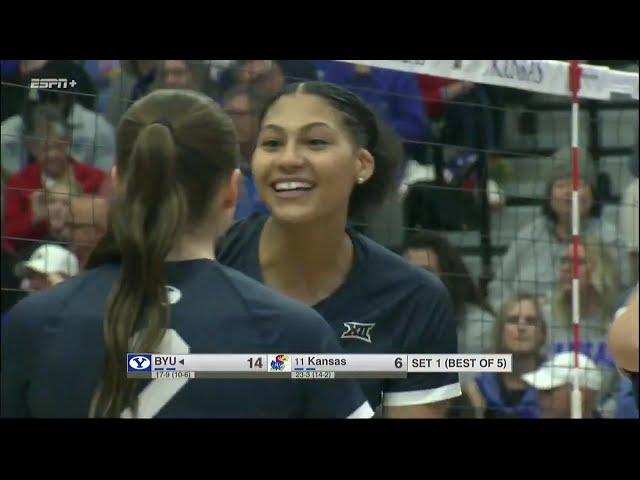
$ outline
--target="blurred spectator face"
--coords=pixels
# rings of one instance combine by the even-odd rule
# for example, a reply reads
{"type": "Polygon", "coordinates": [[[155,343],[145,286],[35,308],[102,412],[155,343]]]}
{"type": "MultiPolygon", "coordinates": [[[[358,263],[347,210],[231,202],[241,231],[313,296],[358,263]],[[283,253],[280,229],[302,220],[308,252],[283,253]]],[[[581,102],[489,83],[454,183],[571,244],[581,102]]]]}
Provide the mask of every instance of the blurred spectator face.
{"type": "Polygon", "coordinates": [[[259,123],[256,112],[252,108],[249,98],[246,94],[239,94],[229,99],[224,106],[224,110],[230,117],[235,127],[242,154],[244,158],[248,158],[252,153],[259,131],[259,123]]]}
{"type": "Polygon", "coordinates": [[[507,352],[518,354],[531,354],[537,352],[544,344],[546,340],[543,327],[543,320],[534,303],[529,300],[522,300],[514,303],[512,307],[507,311],[503,331],[503,344],[507,352]]]}
{"type": "Polygon", "coordinates": [[[21,285],[24,289],[31,291],[41,291],[57,284],[78,273],[78,264],[76,256],[67,249],[56,244],[45,244],[40,246],[36,249],[28,260],[17,265],[16,269],[18,274],[23,277],[21,285]]]}
{"type": "Polygon", "coordinates": [[[42,171],[49,177],[56,179],[61,178],[67,171],[69,167],[70,149],[69,140],[66,135],[59,134],[51,130],[48,135],[46,131],[38,130],[35,136],[30,139],[29,145],[30,151],[34,158],[40,163],[42,171]]]}
{"type": "Polygon", "coordinates": [[[163,81],[166,88],[175,89],[194,89],[193,77],[192,73],[188,66],[184,60],[164,60],[164,67],[163,71],[164,75],[163,81]]]}
{"type": "Polygon", "coordinates": [[[239,84],[249,84],[261,92],[268,95],[276,95],[281,92],[285,85],[285,78],[281,69],[277,64],[270,60],[249,60],[240,65],[237,70],[236,79],[239,84]]]}
{"type": "Polygon", "coordinates": [[[133,73],[137,77],[139,77],[147,75],[157,68],[160,63],[160,60],[132,60],[133,73]]]}
{"type": "MultiPolygon", "coordinates": [[[[559,387],[547,390],[538,390],[538,394],[541,410],[541,418],[571,418],[571,395],[572,387],[569,383],[559,387]]],[[[592,418],[593,414],[596,409],[597,396],[597,392],[593,390],[585,388],[581,388],[582,396],[582,418],[592,418]]]]}
{"type": "Polygon", "coordinates": [[[31,292],[36,292],[48,289],[55,284],[53,282],[48,275],[29,269],[27,272],[25,289],[31,292]]]}
{"type": "Polygon", "coordinates": [[[245,84],[252,83],[255,79],[268,73],[272,67],[272,61],[266,60],[249,60],[238,66],[236,77],[238,83],[245,84]]]}
{"type": "Polygon", "coordinates": [[[50,60],[20,60],[20,67],[23,74],[26,75],[36,70],[43,68],[50,60]]]}
{"type": "Polygon", "coordinates": [[[104,227],[96,217],[96,213],[94,209],[93,200],[87,196],[79,196],[74,199],[72,206],[72,213],[67,217],[67,221],[65,225],[65,235],[64,239],[69,242],[69,248],[77,256],[81,269],[82,269],[91,253],[104,233],[104,227]]]}
{"type": "MultiPolygon", "coordinates": [[[[561,258],[561,271],[560,278],[562,291],[564,294],[571,293],[572,285],[573,248],[571,246],[566,249],[561,258]]],[[[581,290],[586,290],[591,284],[593,266],[587,257],[585,249],[583,245],[579,245],[577,255],[579,267],[579,278],[581,290]]]]}
{"type": "Polygon", "coordinates": [[[405,258],[418,267],[428,270],[441,277],[441,268],[437,254],[431,249],[410,249],[404,254],[405,258]]]}
{"type": "MultiPolygon", "coordinates": [[[[551,190],[551,207],[556,214],[562,218],[570,218],[571,212],[572,180],[569,176],[555,181],[551,190]]],[[[590,186],[581,180],[579,187],[579,198],[580,216],[584,217],[590,212],[593,206],[593,194],[590,186]]]]}
{"type": "Polygon", "coordinates": [[[70,249],[75,253],[78,258],[81,270],[84,267],[91,253],[97,244],[101,235],[100,229],[92,224],[83,224],[77,223],[69,225],[69,235],[70,249]]]}
{"type": "Polygon", "coordinates": [[[293,94],[283,96],[272,105],[264,119],[252,163],[253,173],[260,196],[270,208],[272,215],[282,221],[296,223],[311,221],[334,215],[343,211],[346,219],[349,198],[354,187],[358,166],[363,162],[343,121],[342,115],[321,97],[307,94],[293,94]]]}

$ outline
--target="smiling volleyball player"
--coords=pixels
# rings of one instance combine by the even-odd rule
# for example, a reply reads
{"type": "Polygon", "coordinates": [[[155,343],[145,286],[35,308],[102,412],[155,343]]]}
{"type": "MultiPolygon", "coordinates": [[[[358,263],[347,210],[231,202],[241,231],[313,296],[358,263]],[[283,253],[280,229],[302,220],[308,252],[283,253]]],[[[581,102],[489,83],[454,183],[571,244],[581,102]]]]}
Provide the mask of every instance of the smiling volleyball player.
{"type": "MultiPolygon", "coordinates": [[[[330,324],[344,349],[349,353],[457,353],[456,327],[448,291],[435,275],[418,268],[347,226],[348,217],[382,201],[393,186],[395,171],[401,152],[378,127],[375,116],[359,97],[344,89],[328,83],[308,82],[288,87],[266,107],[261,119],[261,129],[251,168],[260,194],[272,214],[250,218],[235,225],[220,245],[218,253],[219,260],[280,292],[314,307],[330,324]]],[[[446,414],[446,399],[461,395],[456,373],[410,374],[403,380],[363,380],[361,384],[372,406],[383,404],[387,417],[440,417],[446,414]]]]}
{"type": "Polygon", "coordinates": [[[316,312],[215,261],[211,239],[218,236],[231,221],[236,202],[239,171],[235,168],[237,144],[232,122],[207,96],[188,91],[160,90],[141,99],[128,110],[118,127],[114,202],[111,207],[107,233],[89,261],[90,270],[43,293],[34,294],[10,310],[2,336],[2,417],[278,417],[370,417],[373,413],[357,383],[350,380],[328,381],[263,380],[127,380],[126,375],[126,352],[191,353],[234,353],[335,352],[339,347],[329,326],[316,312]]]}

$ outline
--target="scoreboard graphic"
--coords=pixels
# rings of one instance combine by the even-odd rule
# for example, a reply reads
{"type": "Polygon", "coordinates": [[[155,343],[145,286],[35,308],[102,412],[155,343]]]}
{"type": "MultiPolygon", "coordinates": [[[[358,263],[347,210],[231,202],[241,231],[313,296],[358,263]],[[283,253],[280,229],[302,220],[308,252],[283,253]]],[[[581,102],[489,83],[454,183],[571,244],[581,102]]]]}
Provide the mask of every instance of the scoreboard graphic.
{"type": "Polygon", "coordinates": [[[127,378],[138,379],[245,379],[275,378],[302,379],[338,379],[343,378],[366,379],[392,379],[405,378],[411,374],[448,372],[512,372],[512,354],[325,354],[293,354],[289,353],[267,354],[190,354],[181,355],[140,353],[128,353],[127,358],[127,378]]]}

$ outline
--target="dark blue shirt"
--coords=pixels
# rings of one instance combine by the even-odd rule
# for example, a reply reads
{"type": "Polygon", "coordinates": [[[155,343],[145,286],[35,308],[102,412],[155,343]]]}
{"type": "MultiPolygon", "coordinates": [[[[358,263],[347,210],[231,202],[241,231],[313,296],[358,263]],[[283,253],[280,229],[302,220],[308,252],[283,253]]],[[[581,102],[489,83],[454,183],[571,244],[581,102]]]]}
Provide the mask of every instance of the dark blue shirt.
{"type": "Polygon", "coordinates": [[[243,220],[254,215],[268,213],[269,210],[265,203],[259,197],[253,176],[250,172],[243,172],[243,187],[240,191],[234,216],[234,220],[243,220]]]}
{"type": "MultiPolygon", "coordinates": [[[[345,282],[331,295],[314,306],[333,328],[336,336],[346,353],[390,354],[395,353],[429,353],[436,354],[457,353],[456,325],[449,296],[446,288],[435,275],[414,266],[402,258],[348,227],[347,231],[354,245],[354,265],[345,282]]],[[[360,382],[371,405],[402,406],[436,402],[461,395],[457,373],[430,373],[426,374],[411,374],[405,379],[384,380],[380,379],[364,380],[360,382]]],[[[263,282],[258,253],[260,235],[268,216],[258,216],[235,224],[220,244],[217,255],[220,262],[236,269],[259,281],[263,282]]]]}
{"type": "MultiPolygon", "coordinates": [[[[2,334],[2,417],[87,417],[92,397],[103,374],[104,351],[103,316],[108,295],[119,276],[119,264],[107,264],[86,272],[44,292],[29,296],[10,310],[2,334]]],[[[320,315],[301,303],[280,295],[239,273],[209,259],[166,263],[166,276],[171,304],[171,326],[164,338],[172,345],[158,349],[161,353],[290,353],[335,352],[340,349],[332,331],[320,315]]],[[[239,417],[250,418],[347,417],[355,411],[370,411],[363,394],[355,380],[329,380],[245,379],[241,380],[193,379],[176,389],[177,380],[149,380],[140,395],[141,411],[154,411],[150,416],[179,418],[220,417],[239,417]],[[143,398],[148,387],[151,402],[143,398]],[[159,404],[155,412],[151,403],[159,404]]]]}
{"type": "Polygon", "coordinates": [[[635,387],[632,380],[633,376],[630,375],[630,378],[622,378],[620,385],[619,391],[616,397],[617,407],[616,414],[616,418],[639,418],[639,414],[637,398],[637,372],[635,375],[635,387]]]}
{"type": "Polygon", "coordinates": [[[476,377],[476,382],[482,395],[486,402],[487,418],[540,418],[540,406],[536,388],[530,387],[518,393],[518,398],[514,402],[509,396],[496,373],[484,373],[476,377]]]}
{"type": "Polygon", "coordinates": [[[362,75],[357,73],[354,64],[338,61],[320,60],[314,62],[319,71],[322,81],[338,84],[351,90],[360,97],[377,112],[379,116],[391,126],[395,132],[405,140],[423,142],[427,139],[429,131],[428,119],[425,114],[418,82],[416,74],[381,68],[371,68],[370,74],[362,75]]]}

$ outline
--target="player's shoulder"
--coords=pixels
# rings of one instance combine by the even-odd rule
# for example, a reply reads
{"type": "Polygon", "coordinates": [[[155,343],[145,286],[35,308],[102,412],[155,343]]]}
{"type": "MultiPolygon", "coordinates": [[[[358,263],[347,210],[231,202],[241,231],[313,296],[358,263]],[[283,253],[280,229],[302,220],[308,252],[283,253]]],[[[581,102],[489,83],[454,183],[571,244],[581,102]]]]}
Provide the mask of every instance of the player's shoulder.
{"type": "Polygon", "coordinates": [[[90,281],[100,276],[104,277],[110,267],[106,266],[87,271],[58,284],[44,291],[30,294],[17,303],[7,314],[7,325],[29,330],[44,327],[55,319],[56,323],[71,320],[70,314],[73,309],[69,309],[70,304],[80,302],[84,304],[94,304],[94,299],[85,294],[96,292],[96,284],[90,281]]]}
{"type": "Polygon", "coordinates": [[[234,269],[220,264],[220,270],[243,303],[248,315],[258,324],[264,327],[270,326],[280,331],[285,331],[294,336],[300,334],[314,335],[323,330],[329,329],[323,317],[312,308],[304,303],[286,296],[272,289],[234,269]]]}
{"type": "Polygon", "coordinates": [[[439,296],[448,294],[446,288],[436,275],[424,269],[417,267],[401,256],[395,253],[362,234],[357,233],[351,235],[362,256],[359,260],[365,266],[361,270],[365,272],[365,277],[368,284],[378,285],[383,289],[391,288],[397,292],[401,290],[407,293],[417,293],[429,296],[439,296]]]}
{"type": "Polygon", "coordinates": [[[247,254],[248,248],[258,239],[263,226],[269,216],[266,213],[261,215],[255,215],[246,219],[235,222],[227,231],[224,236],[219,239],[216,246],[216,258],[224,264],[232,264],[240,258],[247,254]]]}

